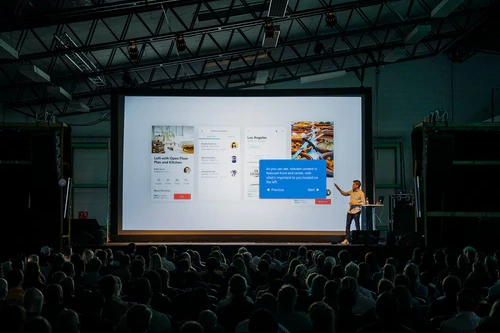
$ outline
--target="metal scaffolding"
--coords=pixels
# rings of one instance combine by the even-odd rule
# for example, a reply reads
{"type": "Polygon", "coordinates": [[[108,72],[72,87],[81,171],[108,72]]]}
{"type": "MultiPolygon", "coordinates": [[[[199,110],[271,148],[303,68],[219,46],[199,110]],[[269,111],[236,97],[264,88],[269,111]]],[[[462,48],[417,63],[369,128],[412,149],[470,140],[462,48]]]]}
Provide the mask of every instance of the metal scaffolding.
{"type": "MultiPolygon", "coordinates": [[[[416,203],[417,217],[421,219],[422,232],[425,239],[425,246],[434,246],[437,244],[429,244],[429,220],[439,218],[442,225],[444,219],[457,218],[476,218],[480,219],[489,218],[500,218],[500,211],[494,211],[496,207],[489,205],[491,211],[484,211],[477,207],[456,207],[452,210],[441,207],[441,210],[435,209],[429,209],[429,174],[436,174],[435,166],[437,161],[431,160],[435,163],[433,168],[429,168],[429,150],[431,145],[435,145],[436,142],[431,140],[430,135],[434,133],[450,133],[465,132],[471,139],[477,132],[483,132],[496,133],[500,133],[500,123],[460,123],[438,122],[425,122],[414,125],[414,133],[421,136],[421,153],[414,150],[414,175],[418,180],[418,186],[415,190],[418,198],[416,203]]],[[[472,160],[453,159],[450,165],[455,166],[467,166],[473,168],[479,166],[500,166],[500,158],[493,158],[499,154],[495,150],[492,157],[484,156],[480,154],[480,158],[472,160]]],[[[468,194],[474,196],[472,189],[477,190],[476,184],[466,184],[468,194]]],[[[458,147],[457,150],[470,150],[472,146],[468,147],[458,147]]],[[[446,173],[452,174],[452,170],[446,170],[446,173]]],[[[441,184],[444,186],[449,186],[449,184],[441,184]]],[[[438,237],[442,240],[443,235],[438,237]]],[[[453,181],[462,181],[457,179],[453,181]]]]}

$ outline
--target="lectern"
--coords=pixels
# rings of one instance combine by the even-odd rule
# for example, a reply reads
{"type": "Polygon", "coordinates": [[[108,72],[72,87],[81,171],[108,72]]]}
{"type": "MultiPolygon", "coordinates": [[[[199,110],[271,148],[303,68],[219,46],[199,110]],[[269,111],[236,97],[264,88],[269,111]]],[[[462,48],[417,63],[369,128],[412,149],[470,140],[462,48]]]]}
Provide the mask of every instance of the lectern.
{"type": "Polygon", "coordinates": [[[363,221],[362,230],[375,230],[376,220],[377,217],[376,212],[377,208],[383,208],[384,206],[383,204],[377,203],[375,204],[366,204],[362,206],[363,208],[363,221]]]}

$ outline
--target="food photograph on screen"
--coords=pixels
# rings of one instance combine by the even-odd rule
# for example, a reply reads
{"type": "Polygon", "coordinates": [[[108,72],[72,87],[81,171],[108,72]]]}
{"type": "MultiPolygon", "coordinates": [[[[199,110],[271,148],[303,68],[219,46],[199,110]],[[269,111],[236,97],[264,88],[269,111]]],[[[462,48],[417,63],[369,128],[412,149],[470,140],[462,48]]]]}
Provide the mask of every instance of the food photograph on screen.
{"type": "Polygon", "coordinates": [[[326,173],[327,177],[333,177],[334,169],[334,121],[294,121],[291,125],[291,158],[297,160],[326,160],[326,173]]]}

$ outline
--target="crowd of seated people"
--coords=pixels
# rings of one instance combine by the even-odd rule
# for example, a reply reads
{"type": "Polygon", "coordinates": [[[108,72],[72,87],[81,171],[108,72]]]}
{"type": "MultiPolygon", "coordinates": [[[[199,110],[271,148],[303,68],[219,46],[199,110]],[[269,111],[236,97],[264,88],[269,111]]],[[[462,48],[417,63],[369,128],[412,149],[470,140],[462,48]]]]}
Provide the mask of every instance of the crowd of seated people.
{"type": "Polygon", "coordinates": [[[45,245],[37,254],[12,258],[0,266],[0,319],[2,333],[178,333],[331,333],[412,332],[477,333],[500,332],[500,289],[497,253],[489,255],[466,246],[460,254],[445,250],[423,251],[416,247],[412,257],[401,263],[391,257],[380,263],[374,253],[367,253],[364,258],[352,258],[348,250],[308,250],[305,245],[284,254],[278,249],[252,254],[243,246],[235,253],[223,253],[220,247],[214,246],[206,259],[193,249],[177,254],[165,245],[151,246],[144,255],[138,254],[133,243],[122,252],[109,249],[87,249],[82,253],[74,253],[69,245],[57,254],[45,245]]]}

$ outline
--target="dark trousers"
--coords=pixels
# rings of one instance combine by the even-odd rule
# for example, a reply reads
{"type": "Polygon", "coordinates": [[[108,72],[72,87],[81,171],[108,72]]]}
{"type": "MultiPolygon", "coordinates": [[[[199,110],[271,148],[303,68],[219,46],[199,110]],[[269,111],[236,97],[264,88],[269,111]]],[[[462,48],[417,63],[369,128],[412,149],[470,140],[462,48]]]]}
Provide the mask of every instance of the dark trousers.
{"type": "Polygon", "coordinates": [[[356,230],[360,231],[360,218],[361,212],[359,212],[355,214],[347,213],[346,222],[346,240],[347,238],[350,242],[351,241],[350,232],[351,224],[354,219],[356,230]]]}

